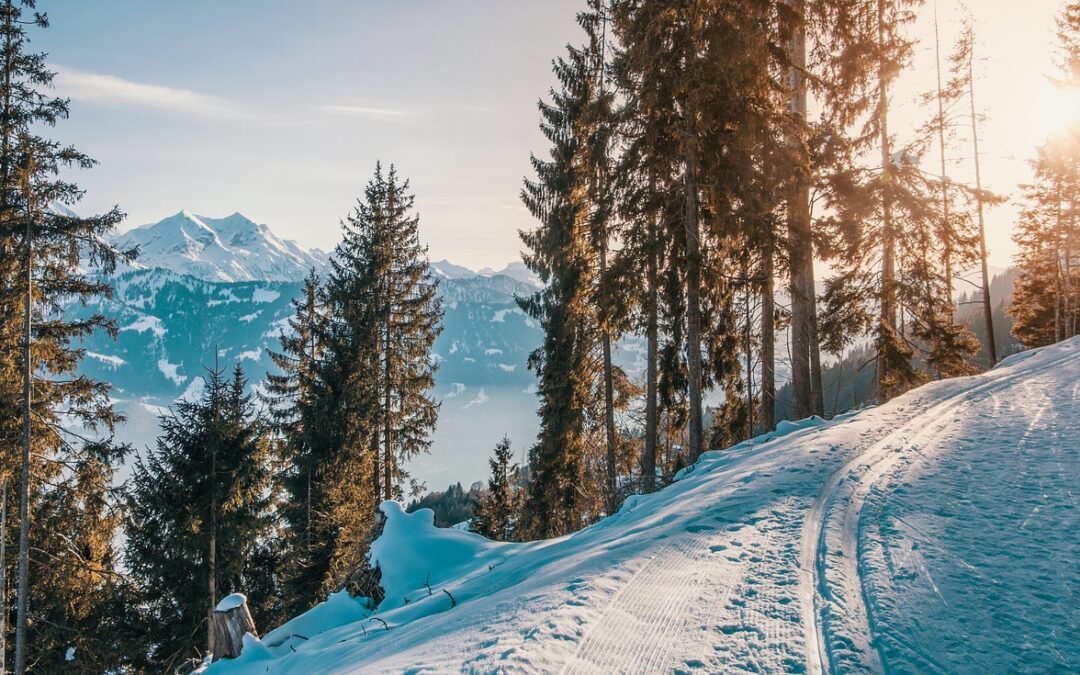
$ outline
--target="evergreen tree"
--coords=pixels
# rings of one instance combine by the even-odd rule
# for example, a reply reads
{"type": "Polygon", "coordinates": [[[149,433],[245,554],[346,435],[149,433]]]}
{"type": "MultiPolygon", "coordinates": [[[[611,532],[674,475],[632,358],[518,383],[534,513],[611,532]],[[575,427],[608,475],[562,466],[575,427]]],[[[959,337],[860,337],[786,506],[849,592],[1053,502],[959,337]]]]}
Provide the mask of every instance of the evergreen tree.
{"type": "MultiPolygon", "coordinates": [[[[1042,346],[1077,335],[1080,330],[1080,222],[1077,218],[1076,204],[1080,199],[1080,125],[1075,124],[1060,136],[1048,139],[1039,149],[1032,163],[1033,181],[1023,187],[1024,205],[1014,238],[1020,249],[1016,259],[1019,272],[1010,312],[1014,320],[1012,332],[1026,347],[1042,346]]],[[[1080,81],[1080,2],[1073,1],[1064,7],[1057,21],[1060,49],[1059,66],[1061,71],[1060,86],[1076,86],[1080,81]]]]}
{"type": "Polygon", "coordinates": [[[1037,158],[1032,162],[1034,181],[1023,187],[1024,204],[1014,235],[1019,250],[1016,261],[1019,272],[1010,309],[1014,321],[1012,331],[1016,338],[1027,347],[1043,346],[1077,335],[1080,330],[1080,225],[1074,204],[1080,199],[1080,137],[1072,135],[1068,138],[1052,139],[1039,149],[1037,158]]]}
{"type": "Polygon", "coordinates": [[[344,353],[360,359],[350,374],[370,376],[370,383],[350,382],[352,386],[365,388],[370,415],[367,441],[379,451],[373,458],[373,488],[380,485],[383,499],[401,498],[410,474],[403,468],[409,459],[428,450],[439,407],[430,396],[436,366],[430,351],[441,329],[442,308],[428,262],[426,249],[418,240],[418,217],[413,212],[414,197],[408,192],[408,181],[400,181],[392,164],[386,176],[378,164],[373,178],[344,227],[344,241],[339,245],[327,288],[328,300],[333,318],[329,358],[333,360],[344,353]],[[355,340],[361,336],[371,342],[355,340]]]}
{"type": "Polygon", "coordinates": [[[268,384],[286,462],[284,484],[289,497],[281,509],[287,524],[286,585],[298,608],[344,587],[358,593],[377,594],[377,589],[365,586],[366,555],[375,523],[375,507],[381,499],[402,499],[407,484],[414,494],[420,490],[404,468],[409,459],[428,449],[439,406],[430,397],[435,368],[431,350],[439,331],[442,312],[424,247],[418,241],[418,223],[407,181],[399,181],[393,166],[386,175],[379,164],[363,196],[343,226],[344,238],[335,251],[327,283],[320,289],[316,278],[309,279],[288,333],[281,338],[281,350],[274,358],[282,372],[271,377],[268,384]]]}
{"type": "Polygon", "coordinates": [[[17,509],[9,509],[5,530],[19,532],[17,569],[6,560],[5,579],[17,576],[14,671],[24,672],[28,663],[48,658],[39,650],[54,648],[56,635],[46,636],[45,621],[51,622],[56,632],[68,631],[68,639],[82,639],[90,605],[107,603],[115,587],[101,580],[115,572],[102,542],[111,542],[115,519],[86,517],[87,504],[109,496],[108,490],[70,500],[75,485],[104,486],[128,449],[108,442],[119,419],[108,399],[108,385],[76,374],[83,354],[78,341],[95,330],[116,330],[104,315],[66,316],[60,308],[73,299],[86,301],[110,294],[109,284],[86,272],[111,272],[119,255],[103,241],[123,216],[116,208],[101,216],[78,218],[62,207],[76,205],[83,194],[76,185],[59,177],[66,170],[92,167],[93,161],[73,148],[39,135],[68,115],[68,101],[48,95],[53,76],[42,55],[29,52],[30,29],[48,27],[47,15],[36,11],[33,0],[4,0],[0,5],[0,301],[0,480],[18,496],[17,509]],[[65,536],[93,548],[92,574],[75,549],[58,549],[54,541],[65,536]],[[82,530],[43,531],[45,521],[64,528],[82,526],[82,530]],[[64,576],[62,589],[48,585],[57,581],[54,571],[64,576]],[[61,425],[61,408],[68,422],[61,425]],[[48,553],[31,556],[31,549],[48,553]]]}
{"type": "MultiPolygon", "coordinates": [[[[161,434],[155,448],[136,461],[131,480],[125,561],[132,574],[139,582],[151,624],[157,627],[149,656],[155,668],[173,669],[188,658],[214,649],[207,643],[208,615],[218,601],[228,593],[249,591],[271,572],[256,563],[272,532],[269,431],[257,417],[241,368],[237,366],[230,381],[223,379],[221,371],[211,370],[203,397],[195,401],[177,401],[175,411],[161,418],[161,434]]],[[[257,599],[251,604],[256,625],[265,625],[278,617],[262,615],[259,609],[265,605],[257,599]]]]}
{"type": "Polygon", "coordinates": [[[477,505],[470,526],[470,530],[497,541],[508,541],[517,538],[516,530],[521,508],[521,500],[519,492],[520,473],[518,465],[512,462],[513,455],[509,438],[505,436],[496,446],[493,457],[489,461],[492,476],[488,481],[488,494],[483,497],[477,505]]]}
{"type": "Polygon", "coordinates": [[[593,294],[595,271],[592,261],[590,182],[595,175],[588,162],[591,129],[584,125],[590,121],[585,112],[595,97],[594,63],[588,49],[568,47],[567,57],[554,60],[554,69],[561,90],[551,92],[551,103],[540,101],[541,130],[551,144],[550,160],[530,156],[537,179],[525,181],[521,199],[540,224],[534,231],[520,233],[529,251],[524,257],[525,264],[538,275],[545,286],[531,296],[517,300],[523,311],[540,322],[545,332],[544,344],[530,355],[528,366],[538,374],[540,429],[538,440],[529,453],[530,478],[522,526],[525,532],[536,537],[557,536],[581,527],[587,514],[582,487],[585,470],[587,412],[592,404],[594,370],[590,367],[596,327],[593,294]]]}
{"type": "Polygon", "coordinates": [[[318,275],[313,270],[305,280],[301,297],[292,300],[294,315],[279,337],[280,351],[269,351],[270,357],[279,372],[267,374],[263,396],[268,406],[276,443],[276,454],[283,465],[277,478],[285,497],[277,509],[286,524],[287,553],[283,571],[291,613],[303,612],[327,592],[323,585],[326,569],[316,561],[328,559],[326,548],[332,547],[332,525],[320,517],[325,496],[320,470],[329,460],[330,445],[327,420],[327,389],[322,372],[329,320],[318,275]]]}

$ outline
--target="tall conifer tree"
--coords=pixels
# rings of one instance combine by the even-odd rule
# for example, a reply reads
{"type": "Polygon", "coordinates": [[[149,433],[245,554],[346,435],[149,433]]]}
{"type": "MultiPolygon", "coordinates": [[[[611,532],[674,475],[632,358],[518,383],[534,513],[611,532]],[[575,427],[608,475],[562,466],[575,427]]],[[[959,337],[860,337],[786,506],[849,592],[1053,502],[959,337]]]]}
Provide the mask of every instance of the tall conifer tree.
{"type": "MultiPolygon", "coordinates": [[[[186,659],[214,649],[207,642],[208,614],[224,595],[248,590],[258,577],[270,571],[252,566],[257,550],[271,532],[271,451],[268,430],[257,417],[239,365],[230,380],[223,379],[221,371],[211,370],[201,400],[176,402],[174,412],[161,418],[161,432],[156,448],[137,460],[131,481],[125,561],[133,576],[139,580],[150,622],[157,627],[150,655],[154,667],[172,670],[186,659]]],[[[264,626],[271,618],[256,614],[255,619],[264,626]]]]}

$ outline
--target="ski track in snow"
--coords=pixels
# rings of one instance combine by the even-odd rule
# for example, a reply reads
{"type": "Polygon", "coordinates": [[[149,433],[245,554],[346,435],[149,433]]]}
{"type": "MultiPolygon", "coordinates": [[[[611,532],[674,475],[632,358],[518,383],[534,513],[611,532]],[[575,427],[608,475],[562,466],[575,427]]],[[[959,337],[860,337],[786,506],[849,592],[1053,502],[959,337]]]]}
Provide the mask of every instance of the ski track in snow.
{"type": "Polygon", "coordinates": [[[216,666],[210,672],[540,672],[544,673],[759,672],[1071,672],[1080,669],[1080,537],[1076,537],[1080,483],[1080,338],[1049,349],[1025,353],[980,376],[936,382],[840,422],[805,428],[777,439],[758,439],[705,455],[673,485],[653,495],[631,497],[618,513],[585,530],[559,539],[507,546],[447,587],[459,601],[454,608],[418,585],[420,601],[379,614],[392,627],[386,631],[346,624],[312,637],[290,653],[276,652],[247,670],[216,666]]]}

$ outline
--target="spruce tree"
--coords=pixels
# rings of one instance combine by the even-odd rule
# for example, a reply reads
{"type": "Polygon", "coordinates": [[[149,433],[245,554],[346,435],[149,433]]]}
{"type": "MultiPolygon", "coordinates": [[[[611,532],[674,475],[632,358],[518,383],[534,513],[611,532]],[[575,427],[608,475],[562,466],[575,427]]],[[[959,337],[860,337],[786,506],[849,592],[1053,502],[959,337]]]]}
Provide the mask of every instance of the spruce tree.
{"type": "MultiPolygon", "coordinates": [[[[219,600],[232,592],[249,592],[270,571],[255,563],[272,532],[271,451],[268,429],[258,418],[242,371],[238,365],[229,381],[220,370],[210,370],[201,400],[176,402],[175,411],[161,418],[161,433],[155,448],[136,460],[131,480],[125,561],[132,575],[138,580],[150,623],[157,627],[149,657],[155,668],[173,670],[186,659],[213,650],[207,643],[208,615],[219,600]]],[[[252,608],[256,625],[265,625],[278,617],[260,615],[261,599],[253,598],[252,608]]]]}
{"type": "Polygon", "coordinates": [[[531,162],[537,178],[525,181],[521,199],[539,223],[535,230],[520,233],[528,251],[523,257],[527,266],[538,274],[545,287],[518,302],[523,311],[540,322],[545,334],[543,345],[530,355],[528,366],[538,374],[540,430],[536,444],[529,451],[529,480],[522,527],[530,536],[549,537],[572,531],[583,525],[587,512],[582,490],[585,468],[587,411],[593,403],[593,371],[590,361],[595,342],[595,310],[592,302],[595,270],[591,260],[589,186],[593,176],[586,158],[590,152],[587,129],[582,128],[585,109],[594,98],[594,65],[587,49],[568,47],[567,57],[554,60],[554,70],[561,88],[550,93],[551,102],[540,101],[541,130],[551,144],[550,161],[531,155],[531,162]]]}
{"type": "Polygon", "coordinates": [[[488,481],[488,492],[477,505],[470,526],[470,530],[497,541],[507,541],[518,538],[516,530],[521,508],[521,497],[519,493],[520,469],[514,461],[509,438],[505,436],[496,446],[493,457],[489,459],[491,475],[488,481]]]}
{"type": "MultiPolygon", "coordinates": [[[[90,528],[80,533],[43,531],[38,518],[71,527],[82,518],[83,501],[58,498],[80,480],[86,485],[103,485],[128,450],[108,442],[119,419],[108,399],[108,385],[76,374],[83,354],[78,341],[95,330],[116,330],[105,316],[65,314],[62,308],[73,300],[86,301],[110,294],[109,285],[91,272],[111,272],[119,254],[103,241],[123,216],[116,208],[102,216],[78,217],[62,207],[76,206],[83,193],[60,173],[93,166],[93,161],[75,149],[40,135],[68,115],[68,101],[48,95],[54,74],[48,68],[43,55],[29,52],[30,30],[48,27],[47,15],[36,11],[33,0],[4,0],[0,5],[0,293],[0,457],[0,479],[18,493],[18,509],[9,509],[5,530],[18,530],[14,671],[21,673],[50,646],[36,618],[45,618],[73,634],[84,624],[86,603],[65,604],[44,581],[41,565],[69,572],[67,589],[81,582],[88,602],[106,603],[113,587],[83,573],[84,561],[69,551],[59,551],[48,541],[59,536],[85,537],[85,541],[112,541],[113,518],[82,520],[90,528]],[[30,555],[31,548],[55,553],[48,561],[30,555]],[[81,478],[60,468],[79,466],[81,478]],[[36,507],[61,510],[35,514],[36,507]],[[68,423],[62,424],[59,409],[63,408],[68,423]]],[[[94,568],[112,562],[101,547],[91,546],[100,557],[94,568]]]]}
{"type": "Polygon", "coordinates": [[[325,568],[316,561],[325,558],[325,549],[331,546],[331,526],[321,516],[325,493],[320,479],[321,469],[328,461],[331,448],[326,417],[328,393],[322,370],[329,321],[319,277],[313,269],[305,280],[301,296],[291,301],[295,313],[279,336],[279,350],[268,352],[278,372],[267,373],[263,396],[268,406],[275,439],[276,455],[282,466],[277,479],[285,497],[277,508],[284,521],[287,553],[282,572],[288,592],[289,605],[293,613],[304,611],[325,594],[325,568]]]}

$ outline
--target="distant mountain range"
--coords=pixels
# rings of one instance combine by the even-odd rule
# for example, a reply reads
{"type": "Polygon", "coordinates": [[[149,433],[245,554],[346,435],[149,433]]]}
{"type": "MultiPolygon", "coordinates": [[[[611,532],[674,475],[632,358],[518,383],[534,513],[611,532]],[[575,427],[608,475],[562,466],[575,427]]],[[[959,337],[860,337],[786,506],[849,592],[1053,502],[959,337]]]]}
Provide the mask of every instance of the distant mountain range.
{"type": "Polygon", "coordinates": [[[238,212],[220,219],[201,216],[183,210],[158,222],[139,227],[113,237],[113,243],[124,249],[138,247],[139,256],[134,269],[163,269],[209,281],[299,281],[312,268],[323,269],[329,261],[327,254],[318,249],[304,249],[294,241],[279,239],[265,224],[258,224],[238,212]]]}
{"type": "MultiPolygon", "coordinates": [[[[139,448],[152,444],[158,433],[158,418],[177,398],[199,396],[209,367],[241,365],[255,388],[273,366],[267,352],[278,347],[278,338],[293,310],[289,301],[300,294],[304,277],[312,267],[325,271],[330,255],[278,237],[268,228],[238,213],[217,219],[183,211],[159,221],[115,236],[112,241],[122,248],[140,247],[138,261],[113,275],[114,296],[82,307],[73,302],[66,312],[81,316],[100,311],[116,320],[119,331],[116,341],[100,332],[86,339],[82,372],[111,383],[119,410],[129,418],[117,436],[139,448]]],[[[541,327],[518,308],[514,298],[534,292],[537,281],[519,261],[497,272],[472,270],[443,260],[431,264],[444,302],[444,329],[433,349],[439,365],[434,394],[443,401],[431,455],[414,462],[415,474],[435,488],[460,480],[471,482],[487,475],[487,456],[504,432],[520,447],[530,445],[536,434],[535,375],[527,370],[527,355],[543,341],[541,327]]]]}

